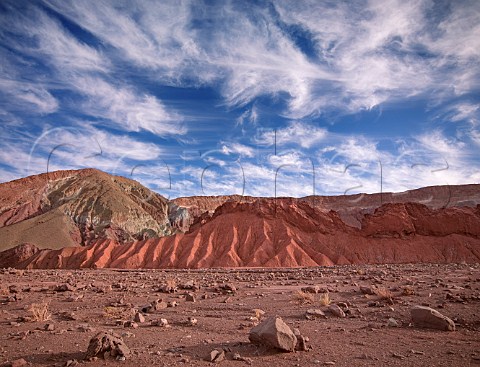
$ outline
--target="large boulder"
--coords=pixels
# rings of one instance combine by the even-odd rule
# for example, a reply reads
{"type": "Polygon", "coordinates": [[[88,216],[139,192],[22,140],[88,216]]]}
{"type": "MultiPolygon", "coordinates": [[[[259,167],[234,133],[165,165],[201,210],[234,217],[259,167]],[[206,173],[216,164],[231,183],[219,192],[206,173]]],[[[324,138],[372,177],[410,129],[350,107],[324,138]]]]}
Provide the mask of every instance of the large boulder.
{"type": "Polygon", "coordinates": [[[90,360],[96,357],[105,358],[126,359],[130,355],[130,351],[128,347],[120,336],[116,334],[108,332],[100,332],[91,339],[85,356],[85,360],[90,360]]]}
{"type": "Polygon", "coordinates": [[[278,349],[287,352],[294,352],[297,342],[297,338],[287,324],[279,317],[270,317],[252,329],[249,335],[249,339],[252,343],[264,345],[278,349]]]}
{"type": "Polygon", "coordinates": [[[455,331],[455,323],[449,318],[445,316],[436,310],[429,307],[423,306],[416,306],[411,309],[411,315],[412,321],[416,326],[426,328],[442,330],[447,331],[455,331]]]}

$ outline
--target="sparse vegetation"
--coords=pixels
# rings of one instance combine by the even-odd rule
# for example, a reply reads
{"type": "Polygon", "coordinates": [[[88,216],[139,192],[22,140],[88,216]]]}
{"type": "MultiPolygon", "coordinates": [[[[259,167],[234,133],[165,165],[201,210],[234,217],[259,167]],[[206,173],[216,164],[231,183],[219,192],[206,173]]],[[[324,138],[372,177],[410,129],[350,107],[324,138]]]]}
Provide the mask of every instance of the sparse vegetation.
{"type": "Polygon", "coordinates": [[[331,301],[329,294],[330,293],[321,293],[319,297],[319,302],[322,306],[326,306],[330,305],[331,301]]]}
{"type": "Polygon", "coordinates": [[[260,321],[262,317],[265,313],[266,312],[260,309],[253,309],[254,314],[258,321],[260,321]]]}
{"type": "Polygon", "coordinates": [[[173,293],[177,291],[177,283],[176,279],[172,278],[167,278],[160,288],[160,291],[166,293],[173,293]]]}
{"type": "Polygon", "coordinates": [[[46,321],[50,319],[51,315],[48,309],[49,307],[49,303],[45,301],[41,303],[35,303],[30,306],[29,311],[30,311],[32,315],[32,319],[35,321],[46,321]]]}
{"type": "Polygon", "coordinates": [[[415,293],[414,289],[412,288],[414,287],[407,286],[403,288],[402,295],[407,296],[414,295],[415,293]]]}
{"type": "Polygon", "coordinates": [[[385,300],[391,300],[393,299],[393,295],[391,291],[389,289],[382,287],[381,288],[377,288],[375,289],[375,293],[380,299],[385,300]]]}
{"type": "Polygon", "coordinates": [[[106,306],[104,309],[103,315],[105,318],[114,319],[120,319],[129,318],[130,314],[129,313],[125,308],[121,307],[106,306]]]}
{"type": "Polygon", "coordinates": [[[299,304],[310,304],[314,303],[315,299],[314,294],[304,292],[300,290],[296,291],[292,294],[292,301],[299,304]]]}

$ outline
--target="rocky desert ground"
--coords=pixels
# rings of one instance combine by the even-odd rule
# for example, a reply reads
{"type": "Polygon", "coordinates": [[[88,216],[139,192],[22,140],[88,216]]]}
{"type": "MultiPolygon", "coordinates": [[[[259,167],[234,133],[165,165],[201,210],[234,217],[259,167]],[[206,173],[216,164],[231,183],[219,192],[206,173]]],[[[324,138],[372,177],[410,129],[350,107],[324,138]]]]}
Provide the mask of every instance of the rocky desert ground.
{"type": "MultiPolygon", "coordinates": [[[[375,265],[264,269],[158,270],[27,270],[5,269],[1,272],[0,319],[0,362],[4,366],[118,366],[206,366],[214,364],[229,366],[464,366],[480,364],[480,266],[476,264],[417,264],[413,265],[375,265]],[[266,343],[252,343],[248,338],[253,327],[270,322],[275,315],[286,323],[289,333],[297,334],[297,351],[284,352],[268,346],[268,340],[276,335],[263,335],[266,343]],[[112,341],[115,352],[107,348],[103,350],[90,340],[102,332],[113,333],[120,338],[112,341]],[[411,310],[419,305],[434,308],[448,319],[436,314],[431,320],[413,315],[411,310]]],[[[278,339],[282,343],[290,343],[292,336],[282,334],[278,339]]]]}

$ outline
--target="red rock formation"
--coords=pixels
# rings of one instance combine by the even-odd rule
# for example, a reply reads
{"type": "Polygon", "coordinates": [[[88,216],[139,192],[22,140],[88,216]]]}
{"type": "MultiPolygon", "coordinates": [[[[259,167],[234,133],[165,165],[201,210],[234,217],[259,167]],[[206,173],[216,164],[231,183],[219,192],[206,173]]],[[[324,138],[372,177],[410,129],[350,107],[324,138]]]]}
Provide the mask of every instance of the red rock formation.
{"type": "Polygon", "coordinates": [[[178,268],[241,267],[289,267],[346,264],[428,262],[480,262],[480,208],[450,208],[434,210],[420,204],[388,204],[381,207],[373,214],[365,217],[361,230],[344,224],[334,211],[328,212],[313,208],[307,202],[290,199],[262,199],[251,203],[227,202],[217,209],[212,217],[207,217],[193,225],[189,233],[121,245],[111,240],[102,241],[88,247],[38,251],[30,258],[13,265],[24,268],[178,268]],[[465,225],[449,226],[452,217],[458,217],[465,225]],[[435,218],[435,223],[428,221],[431,217],[435,218]]]}
{"type": "Polygon", "coordinates": [[[101,239],[112,239],[121,242],[167,235],[175,233],[177,228],[171,224],[172,220],[178,225],[183,225],[183,221],[178,221],[169,210],[177,208],[166,199],[132,180],[117,176],[113,176],[94,169],[87,169],[75,171],[60,171],[48,173],[0,184],[0,249],[6,249],[22,242],[34,242],[40,247],[54,247],[53,242],[57,243],[57,247],[81,245],[87,245],[101,239]]]}
{"type": "Polygon", "coordinates": [[[480,185],[432,187],[395,194],[390,193],[331,197],[283,198],[259,198],[232,196],[180,198],[171,202],[133,181],[91,169],[76,171],[60,171],[0,184],[0,250],[26,242],[34,242],[0,253],[0,266],[14,266],[26,268],[93,268],[97,267],[144,268],[259,267],[288,267],[342,264],[417,262],[479,262],[480,255],[480,185]]]}

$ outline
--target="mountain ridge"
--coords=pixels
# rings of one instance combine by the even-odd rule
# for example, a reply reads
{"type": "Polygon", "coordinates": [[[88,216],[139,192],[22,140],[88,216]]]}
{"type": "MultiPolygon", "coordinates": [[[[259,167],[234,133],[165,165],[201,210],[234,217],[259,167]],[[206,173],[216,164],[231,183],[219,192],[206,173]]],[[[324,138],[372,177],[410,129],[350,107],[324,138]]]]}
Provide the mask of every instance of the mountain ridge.
{"type": "Polygon", "coordinates": [[[348,196],[291,198],[264,198],[229,196],[178,198],[170,201],[144,187],[135,181],[96,170],[54,172],[0,185],[0,244],[5,251],[0,254],[0,266],[12,266],[28,268],[191,268],[214,267],[286,267],[393,262],[480,262],[480,185],[440,186],[398,193],[362,194],[348,196]],[[28,235],[7,236],[18,229],[28,235]],[[9,246],[4,246],[5,239],[10,240],[9,246]]]}

